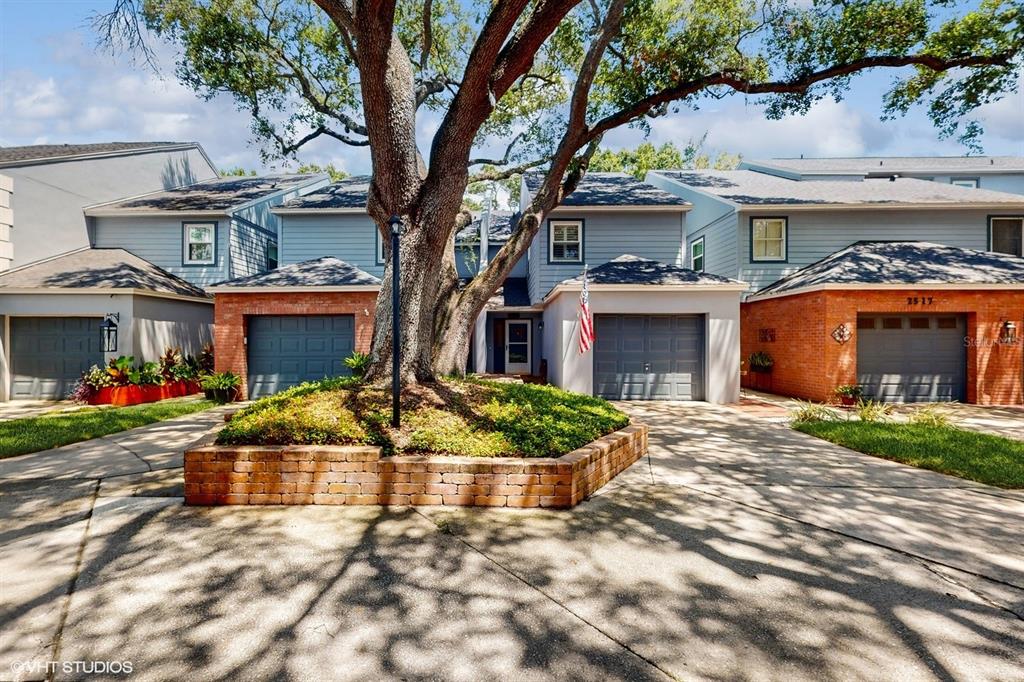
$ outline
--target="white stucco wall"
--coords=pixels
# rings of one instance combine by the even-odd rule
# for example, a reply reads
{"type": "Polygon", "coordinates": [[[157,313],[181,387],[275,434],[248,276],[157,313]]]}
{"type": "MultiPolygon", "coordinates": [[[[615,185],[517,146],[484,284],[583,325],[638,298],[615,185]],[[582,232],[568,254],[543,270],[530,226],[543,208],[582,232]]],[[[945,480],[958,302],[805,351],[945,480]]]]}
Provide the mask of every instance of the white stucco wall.
{"type": "MultiPolygon", "coordinates": [[[[629,291],[603,291],[597,285],[591,286],[590,301],[592,314],[633,314],[646,315],[669,314],[703,314],[706,320],[705,379],[707,401],[714,403],[731,403],[739,400],[740,342],[740,291],[689,289],[672,289],[629,291]]],[[[578,292],[568,291],[560,294],[549,303],[544,311],[543,355],[547,359],[550,382],[563,388],[589,395],[593,393],[593,351],[581,356],[578,350],[578,292]]]]}

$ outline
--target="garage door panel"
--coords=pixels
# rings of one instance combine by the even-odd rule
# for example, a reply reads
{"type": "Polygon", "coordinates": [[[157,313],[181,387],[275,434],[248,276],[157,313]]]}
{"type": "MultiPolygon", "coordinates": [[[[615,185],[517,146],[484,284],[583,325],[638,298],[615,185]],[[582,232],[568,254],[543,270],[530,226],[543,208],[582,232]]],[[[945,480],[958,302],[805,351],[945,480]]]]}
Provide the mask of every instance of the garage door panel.
{"type": "Polygon", "coordinates": [[[80,375],[92,365],[103,365],[103,354],[100,348],[100,318],[14,318],[10,320],[11,348],[11,397],[15,399],[62,399],[72,390],[80,375]]]}
{"type": "Polygon", "coordinates": [[[877,316],[863,315],[858,324],[858,382],[864,387],[865,397],[890,402],[918,402],[964,400],[966,377],[966,350],[963,342],[965,325],[963,318],[958,318],[955,325],[940,328],[938,316],[885,316],[888,324],[894,325],[895,320],[901,320],[901,327],[884,329],[877,316]]]}
{"type": "Polygon", "coordinates": [[[258,316],[249,319],[249,397],[256,398],[275,393],[301,383],[330,377],[351,375],[350,369],[343,364],[354,348],[354,315],[323,316],[258,316]]]}
{"type": "Polygon", "coordinates": [[[704,391],[703,383],[704,325],[702,316],[685,316],[601,315],[594,320],[599,338],[594,350],[594,379],[595,393],[603,397],[626,399],[672,399],[676,400],[703,399],[704,391]]]}

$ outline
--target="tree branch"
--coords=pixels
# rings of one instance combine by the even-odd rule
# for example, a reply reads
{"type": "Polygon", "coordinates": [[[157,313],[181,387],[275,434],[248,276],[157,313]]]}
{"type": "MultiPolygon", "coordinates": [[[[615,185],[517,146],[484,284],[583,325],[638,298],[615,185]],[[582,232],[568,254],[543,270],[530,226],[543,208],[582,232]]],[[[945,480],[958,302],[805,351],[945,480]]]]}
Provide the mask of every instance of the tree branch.
{"type": "Polygon", "coordinates": [[[525,135],[525,130],[515,136],[506,148],[503,157],[500,159],[474,158],[469,160],[468,166],[479,165],[484,165],[503,166],[508,164],[510,159],[510,155],[513,148],[525,135]]]}
{"type": "Polygon", "coordinates": [[[802,94],[815,84],[868,69],[883,67],[922,66],[935,71],[947,71],[952,69],[973,66],[1012,66],[1012,61],[1019,51],[1009,51],[993,55],[969,55],[947,59],[925,54],[905,55],[885,55],[866,57],[815,71],[787,81],[775,81],[757,82],[745,79],[732,72],[717,72],[694,80],[678,83],[642,99],[626,108],[602,118],[590,128],[585,142],[612,129],[645,115],[654,108],[689,96],[706,89],[721,85],[746,94],[802,94]]]}
{"type": "Polygon", "coordinates": [[[501,169],[484,170],[474,174],[469,177],[469,183],[484,181],[490,181],[503,180],[520,174],[549,162],[552,157],[549,156],[541,158],[512,167],[501,169]]]}
{"type": "Polygon", "coordinates": [[[421,72],[425,71],[427,67],[432,46],[433,39],[432,32],[432,6],[433,0],[425,0],[423,7],[423,34],[422,51],[420,57],[420,68],[421,72]]]}

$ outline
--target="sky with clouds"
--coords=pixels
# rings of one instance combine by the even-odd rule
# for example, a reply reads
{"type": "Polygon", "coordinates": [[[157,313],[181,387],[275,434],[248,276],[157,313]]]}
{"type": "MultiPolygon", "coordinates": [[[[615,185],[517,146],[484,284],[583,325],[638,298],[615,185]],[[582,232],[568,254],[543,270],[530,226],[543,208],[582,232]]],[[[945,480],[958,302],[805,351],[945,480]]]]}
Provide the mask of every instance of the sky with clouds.
{"type": "MultiPolygon", "coordinates": [[[[173,78],[173,52],[162,49],[163,78],[126,57],[97,52],[87,19],[93,12],[109,10],[114,0],[0,0],[0,146],[51,143],[126,140],[198,140],[221,169],[236,166],[263,170],[257,149],[250,143],[249,119],[225,96],[204,102],[173,78]]],[[[714,102],[706,108],[669,115],[652,122],[650,139],[656,143],[672,141],[682,144],[707,134],[706,149],[710,152],[726,151],[752,158],[776,156],[903,155],[961,154],[965,150],[953,141],[942,141],[921,110],[897,121],[879,121],[881,96],[892,76],[873,73],[858,80],[846,101],[822,100],[807,115],[769,122],[759,107],[738,95],[714,102]]],[[[980,117],[986,128],[983,146],[988,154],[1024,155],[1024,87],[1002,101],[984,108],[980,117]]],[[[303,162],[332,163],[353,173],[368,171],[368,153],[326,139],[300,152],[303,162]]],[[[632,146],[644,140],[640,132],[625,127],[606,136],[606,147],[632,146]]],[[[419,122],[421,140],[428,140],[438,121],[428,115],[419,122]]]]}

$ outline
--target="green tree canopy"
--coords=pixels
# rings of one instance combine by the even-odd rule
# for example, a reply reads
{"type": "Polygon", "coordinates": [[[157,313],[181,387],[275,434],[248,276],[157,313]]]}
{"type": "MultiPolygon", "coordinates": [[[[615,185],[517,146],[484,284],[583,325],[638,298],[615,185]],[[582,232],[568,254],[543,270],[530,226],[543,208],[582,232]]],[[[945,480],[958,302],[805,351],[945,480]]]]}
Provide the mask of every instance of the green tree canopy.
{"type": "MultiPolygon", "coordinates": [[[[957,137],[977,150],[981,129],[972,112],[1016,89],[1024,37],[1024,0],[507,0],[114,0],[114,9],[95,23],[108,42],[144,47],[143,26],[177,46],[177,78],[204,97],[226,94],[251,116],[253,134],[267,158],[293,158],[308,142],[329,137],[342,144],[369,147],[372,175],[367,210],[384,234],[389,216],[400,216],[407,228],[402,238],[413,256],[401,262],[403,345],[401,370],[406,377],[425,379],[463,367],[473,321],[533,240],[545,215],[576,187],[608,131],[628,125],[646,132],[652,119],[735,94],[765,105],[769,118],[804,112],[824,97],[842,98],[860,72],[888,68],[893,78],[881,106],[890,117],[924,105],[942,137],[957,137]],[[542,178],[512,236],[471,283],[460,288],[454,264],[451,234],[466,223],[461,198],[473,181],[509,178],[529,169],[541,169],[542,178]],[[438,123],[421,149],[425,111],[438,123]]],[[[393,279],[389,257],[377,309],[371,379],[388,370],[390,296],[393,279]]]]}

